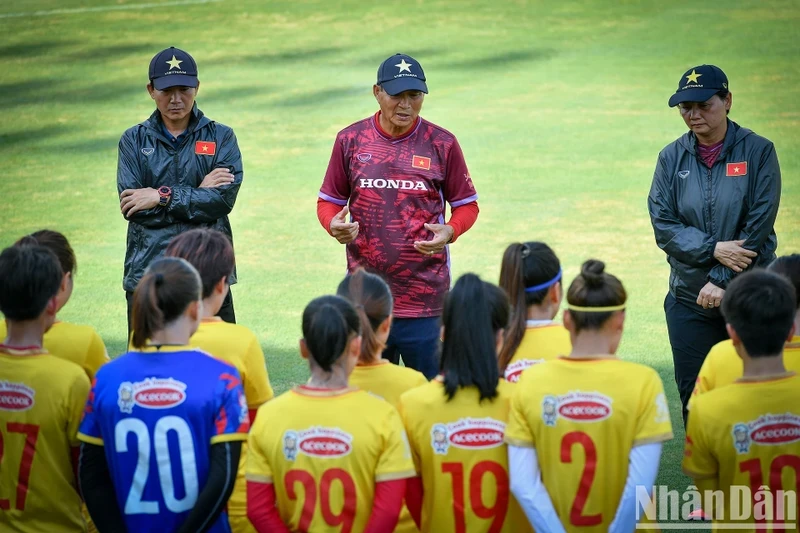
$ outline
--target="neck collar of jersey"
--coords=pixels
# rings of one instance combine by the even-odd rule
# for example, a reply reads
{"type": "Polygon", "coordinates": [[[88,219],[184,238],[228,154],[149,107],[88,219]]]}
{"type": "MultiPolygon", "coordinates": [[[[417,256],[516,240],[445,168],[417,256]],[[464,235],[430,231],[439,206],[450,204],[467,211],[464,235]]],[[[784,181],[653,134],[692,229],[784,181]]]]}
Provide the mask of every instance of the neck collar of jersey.
{"type": "Polygon", "coordinates": [[[149,343],[145,346],[140,348],[134,348],[133,352],[134,351],[149,353],[158,352],[176,352],[193,351],[197,351],[197,349],[191,346],[187,345],[176,345],[172,344],[158,345],[149,343]]]}
{"type": "Polygon", "coordinates": [[[792,371],[787,371],[782,373],[769,375],[759,376],[742,376],[735,381],[738,383],[761,383],[766,382],[781,381],[787,379],[794,378],[797,374],[792,371]]]}
{"type": "Polygon", "coordinates": [[[49,352],[40,346],[27,346],[21,347],[15,346],[11,346],[0,343],[0,353],[15,356],[28,356],[46,354],[49,352]]]}
{"type": "Polygon", "coordinates": [[[614,355],[608,354],[599,354],[592,356],[586,356],[574,357],[561,355],[557,358],[560,360],[578,362],[586,362],[601,361],[614,360],[618,358],[614,355]]]}
{"type": "Polygon", "coordinates": [[[358,362],[355,368],[374,368],[383,366],[387,364],[391,364],[389,360],[381,359],[373,362],[366,363],[358,362]]]}
{"type": "Polygon", "coordinates": [[[784,345],[784,349],[795,349],[800,348],[800,335],[796,335],[792,337],[792,338],[789,342],[784,345]]]}
{"type": "Polygon", "coordinates": [[[526,320],[526,328],[532,328],[548,326],[555,325],[555,322],[552,320],[534,320],[528,319],[530,320],[526,320]]]}
{"type": "Polygon", "coordinates": [[[418,116],[415,122],[407,132],[399,136],[395,137],[384,131],[380,125],[380,120],[379,120],[381,112],[379,110],[373,117],[372,123],[378,134],[385,139],[393,143],[401,142],[412,136],[420,127],[422,119],[418,116]]]}
{"type": "Polygon", "coordinates": [[[223,321],[221,317],[217,316],[214,316],[210,317],[203,317],[201,320],[202,323],[219,323],[223,321]]]}
{"type": "Polygon", "coordinates": [[[349,386],[335,389],[330,389],[308,386],[310,385],[299,385],[292,388],[293,392],[304,396],[321,397],[333,397],[340,396],[360,390],[356,387],[349,386]]]}

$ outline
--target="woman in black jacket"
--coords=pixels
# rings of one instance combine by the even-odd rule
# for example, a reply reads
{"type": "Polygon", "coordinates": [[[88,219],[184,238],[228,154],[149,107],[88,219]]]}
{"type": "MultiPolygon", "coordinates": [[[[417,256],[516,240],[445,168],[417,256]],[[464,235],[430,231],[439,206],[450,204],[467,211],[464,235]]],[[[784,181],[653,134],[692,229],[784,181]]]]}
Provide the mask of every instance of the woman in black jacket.
{"type": "Polygon", "coordinates": [[[648,200],[649,211],[657,245],[666,253],[671,269],[668,294],[664,305],[675,370],[675,377],[683,406],[684,421],[687,415],[686,407],[702,362],[713,345],[727,338],[724,319],[718,311],[728,283],[739,273],[756,266],[765,266],[774,259],[777,246],[774,224],[779,205],[781,181],[779,165],[773,143],[726,118],[733,102],[727,78],[721,69],[712,65],[701,65],[688,70],[680,79],[676,93],[668,100],[671,107],[678,106],[680,114],[690,131],[663,149],[659,156],[648,200]]]}

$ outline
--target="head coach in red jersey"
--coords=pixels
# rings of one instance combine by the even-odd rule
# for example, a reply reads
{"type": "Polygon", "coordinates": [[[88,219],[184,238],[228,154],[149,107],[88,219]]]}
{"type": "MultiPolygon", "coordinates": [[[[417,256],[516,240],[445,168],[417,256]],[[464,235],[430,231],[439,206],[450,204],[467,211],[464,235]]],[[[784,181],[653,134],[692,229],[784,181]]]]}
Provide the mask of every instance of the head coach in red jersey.
{"type": "Polygon", "coordinates": [[[477,196],[459,144],[452,133],[419,117],[427,89],[425,73],[420,64],[409,55],[397,54],[385,60],[379,67],[373,93],[379,107],[375,114],[343,129],[337,136],[319,195],[317,213],[322,226],[341,243],[346,245],[347,265],[350,272],[360,266],[383,277],[390,286],[394,300],[392,328],[383,357],[397,363],[402,356],[405,365],[420,371],[430,379],[438,373],[439,329],[444,297],[450,287],[449,246],[475,223],[478,213],[477,196]],[[451,206],[451,218],[445,223],[445,203],[451,206]]]}
{"type": "MultiPolygon", "coordinates": [[[[170,240],[181,232],[198,227],[211,227],[233,238],[228,217],[234,206],[243,177],[242,160],[236,137],[232,129],[205,116],[195,102],[200,86],[196,62],[186,51],[172,47],[157,53],[150,62],[147,89],[157,108],[147,120],[129,129],[123,134],[119,144],[117,182],[121,211],[128,223],[127,242],[123,282],[128,304],[128,323],[130,332],[132,295],[147,266],[164,252],[170,240]]],[[[226,322],[235,322],[232,296],[229,291],[218,314],[226,322]]],[[[231,284],[236,282],[235,270],[228,279],[231,284]]]]}

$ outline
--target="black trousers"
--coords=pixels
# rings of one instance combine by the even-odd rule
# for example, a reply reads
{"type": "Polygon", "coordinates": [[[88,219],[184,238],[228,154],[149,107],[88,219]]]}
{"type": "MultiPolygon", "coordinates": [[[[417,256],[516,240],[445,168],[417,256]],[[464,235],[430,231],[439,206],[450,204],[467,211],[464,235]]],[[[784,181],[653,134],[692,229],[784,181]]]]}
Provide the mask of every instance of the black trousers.
{"type": "MultiPolygon", "coordinates": [[[[233,302],[232,291],[229,290],[226,297],[223,302],[222,306],[216,316],[218,316],[228,323],[236,323],[235,319],[235,315],[233,302]]],[[[132,323],[131,319],[132,315],[133,293],[134,292],[126,291],[127,309],[128,334],[126,338],[129,338],[132,331],[132,323]]]]}
{"type": "Polygon", "coordinates": [[[709,317],[694,310],[689,306],[677,300],[673,295],[668,293],[665,299],[664,306],[669,337],[673,355],[674,371],[675,379],[681,400],[684,425],[686,424],[688,412],[687,405],[690,399],[701,367],[709,351],[715,344],[729,338],[726,330],[724,318],[720,315],[709,317]]]}

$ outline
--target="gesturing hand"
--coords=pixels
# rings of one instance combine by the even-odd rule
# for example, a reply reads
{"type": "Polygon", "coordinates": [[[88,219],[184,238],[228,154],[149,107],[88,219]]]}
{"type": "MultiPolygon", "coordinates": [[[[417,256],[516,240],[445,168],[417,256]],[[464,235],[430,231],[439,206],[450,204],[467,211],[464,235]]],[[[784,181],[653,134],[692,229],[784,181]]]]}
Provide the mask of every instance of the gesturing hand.
{"type": "Polygon", "coordinates": [[[720,263],[738,273],[743,271],[752,263],[752,259],[758,256],[756,252],[743,248],[744,240],[738,240],[734,241],[721,241],[716,244],[714,252],[714,256],[720,263]]]}
{"type": "Polygon", "coordinates": [[[454,234],[454,229],[450,226],[442,224],[424,224],[424,228],[434,233],[433,239],[426,241],[415,241],[414,246],[417,251],[427,255],[431,255],[443,251],[446,244],[450,242],[454,234]]]}
{"type": "Polygon", "coordinates": [[[348,222],[347,217],[349,210],[346,205],[331,221],[329,230],[332,236],[336,238],[339,243],[344,244],[348,244],[353,241],[358,236],[359,226],[358,222],[348,222]]]}
{"type": "Polygon", "coordinates": [[[205,176],[198,188],[215,188],[233,183],[235,176],[230,172],[228,168],[216,168],[205,176]]]}
{"type": "Polygon", "coordinates": [[[141,189],[127,189],[122,192],[120,196],[120,206],[123,216],[129,218],[137,212],[153,208],[159,204],[160,198],[158,191],[152,188],[143,188],[141,189]]]}
{"type": "Polygon", "coordinates": [[[696,301],[698,305],[704,308],[710,308],[719,307],[726,291],[710,282],[708,282],[701,290],[696,301]]]}

